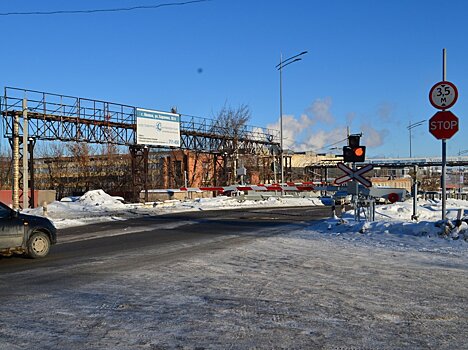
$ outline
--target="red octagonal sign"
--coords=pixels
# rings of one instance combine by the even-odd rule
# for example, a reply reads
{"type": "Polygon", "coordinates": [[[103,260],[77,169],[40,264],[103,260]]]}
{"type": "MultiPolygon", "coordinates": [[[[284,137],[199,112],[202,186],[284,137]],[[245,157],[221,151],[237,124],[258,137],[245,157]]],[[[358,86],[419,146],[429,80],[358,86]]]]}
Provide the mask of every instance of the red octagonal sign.
{"type": "Polygon", "coordinates": [[[429,121],[429,129],[430,133],[434,135],[438,139],[450,139],[459,129],[459,121],[457,117],[453,113],[449,111],[438,111],[429,121]]]}

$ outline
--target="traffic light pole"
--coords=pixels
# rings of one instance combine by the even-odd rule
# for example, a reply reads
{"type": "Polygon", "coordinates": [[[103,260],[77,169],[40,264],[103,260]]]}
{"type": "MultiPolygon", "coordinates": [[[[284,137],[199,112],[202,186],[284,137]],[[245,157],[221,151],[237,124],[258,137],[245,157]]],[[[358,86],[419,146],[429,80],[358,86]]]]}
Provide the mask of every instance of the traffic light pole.
{"type": "MultiPolygon", "coordinates": [[[[344,162],[352,163],[353,174],[356,173],[357,169],[356,162],[363,162],[365,159],[365,154],[366,146],[360,146],[360,138],[363,134],[355,134],[353,135],[348,135],[348,145],[343,147],[343,158],[344,162]]],[[[359,188],[358,181],[354,180],[352,182],[353,190],[352,188],[353,194],[354,216],[355,221],[358,221],[360,219],[359,196],[359,188]]]]}
{"type": "MultiPolygon", "coordinates": [[[[354,220],[357,221],[359,220],[360,215],[359,210],[360,212],[360,209],[358,205],[359,199],[359,186],[357,181],[355,180],[353,180],[354,192],[355,193],[354,198],[354,220]]],[[[355,161],[354,163],[353,161],[352,166],[353,172],[356,172],[357,168],[355,161]]]]}

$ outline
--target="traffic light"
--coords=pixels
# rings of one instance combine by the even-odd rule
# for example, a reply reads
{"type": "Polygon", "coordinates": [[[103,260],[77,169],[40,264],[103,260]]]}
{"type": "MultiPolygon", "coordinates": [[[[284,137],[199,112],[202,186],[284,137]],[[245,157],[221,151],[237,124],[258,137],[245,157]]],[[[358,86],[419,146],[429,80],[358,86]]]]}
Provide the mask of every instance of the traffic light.
{"type": "Polygon", "coordinates": [[[350,135],[348,138],[348,146],[344,146],[343,149],[343,157],[345,162],[364,162],[365,160],[365,155],[366,147],[364,146],[360,146],[360,135],[350,135]]]}
{"type": "Polygon", "coordinates": [[[365,160],[365,153],[366,147],[364,146],[360,146],[354,147],[346,146],[344,147],[343,148],[343,157],[345,162],[364,162],[365,160]]]}

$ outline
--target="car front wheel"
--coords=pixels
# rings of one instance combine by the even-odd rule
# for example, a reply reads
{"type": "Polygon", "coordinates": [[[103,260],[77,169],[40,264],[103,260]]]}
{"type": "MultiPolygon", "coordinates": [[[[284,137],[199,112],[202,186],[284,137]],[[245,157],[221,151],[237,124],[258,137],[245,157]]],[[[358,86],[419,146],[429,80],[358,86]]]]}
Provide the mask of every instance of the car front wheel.
{"type": "Polygon", "coordinates": [[[50,239],[45,233],[41,232],[34,232],[28,241],[27,246],[27,255],[31,258],[40,258],[45,257],[49,253],[50,247],[50,239]]]}

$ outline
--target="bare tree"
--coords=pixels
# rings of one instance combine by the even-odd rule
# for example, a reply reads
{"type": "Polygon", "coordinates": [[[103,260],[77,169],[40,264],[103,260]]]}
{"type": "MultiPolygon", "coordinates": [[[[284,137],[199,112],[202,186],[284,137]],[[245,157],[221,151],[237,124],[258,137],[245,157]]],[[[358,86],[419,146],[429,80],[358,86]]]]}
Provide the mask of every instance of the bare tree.
{"type": "Polygon", "coordinates": [[[75,169],[74,173],[76,177],[75,186],[75,193],[79,193],[89,191],[91,187],[93,175],[91,160],[90,158],[92,154],[93,150],[90,144],[84,142],[67,144],[67,148],[72,158],[75,169]]]}
{"type": "Polygon", "coordinates": [[[215,116],[215,125],[216,129],[220,130],[222,134],[229,136],[237,137],[241,135],[245,129],[247,123],[251,117],[251,113],[249,108],[247,105],[243,104],[236,108],[234,108],[225,104],[219,112],[215,116]]]}
{"type": "Polygon", "coordinates": [[[222,150],[227,153],[225,156],[225,162],[229,162],[231,167],[231,175],[228,181],[232,183],[236,183],[236,170],[238,166],[239,150],[239,139],[246,134],[247,123],[251,117],[251,113],[249,107],[243,103],[238,108],[234,108],[225,104],[221,110],[217,114],[215,118],[214,131],[219,134],[226,136],[225,148],[222,150]]]}
{"type": "Polygon", "coordinates": [[[130,159],[128,154],[123,153],[119,153],[120,150],[118,145],[108,143],[95,148],[95,155],[92,167],[93,171],[92,178],[93,178],[92,185],[93,188],[100,188],[109,193],[116,193],[120,195],[130,190],[129,185],[131,181],[130,159]]]}
{"type": "Polygon", "coordinates": [[[12,155],[11,148],[7,148],[6,151],[2,149],[0,153],[0,189],[11,189],[12,185],[12,155]]]}
{"type": "Polygon", "coordinates": [[[70,194],[67,189],[70,176],[70,167],[69,158],[66,154],[66,150],[63,146],[63,144],[57,143],[51,143],[39,149],[39,154],[47,168],[47,177],[36,177],[36,187],[39,189],[49,189],[56,190],[57,198],[61,198],[66,195],[70,194]]]}

